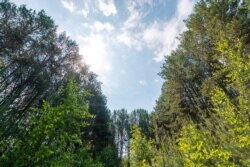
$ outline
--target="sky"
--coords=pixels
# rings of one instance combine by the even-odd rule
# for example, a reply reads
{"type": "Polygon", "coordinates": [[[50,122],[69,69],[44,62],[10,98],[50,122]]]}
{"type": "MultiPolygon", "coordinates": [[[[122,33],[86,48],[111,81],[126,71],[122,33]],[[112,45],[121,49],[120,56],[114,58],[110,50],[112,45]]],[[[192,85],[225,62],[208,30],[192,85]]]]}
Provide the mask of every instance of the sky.
{"type": "Polygon", "coordinates": [[[98,80],[102,82],[102,90],[107,99],[107,105],[110,110],[126,108],[129,112],[140,107],[152,112],[156,101],[159,98],[163,81],[158,74],[164,61],[164,57],[169,55],[179,44],[177,37],[186,29],[183,21],[192,13],[195,4],[195,0],[10,0],[18,5],[25,4],[29,8],[39,11],[44,9],[47,15],[53,19],[58,27],[58,32],[65,31],[67,35],[78,43],[81,55],[83,56],[83,61],[89,65],[90,70],[98,74],[98,80]]]}

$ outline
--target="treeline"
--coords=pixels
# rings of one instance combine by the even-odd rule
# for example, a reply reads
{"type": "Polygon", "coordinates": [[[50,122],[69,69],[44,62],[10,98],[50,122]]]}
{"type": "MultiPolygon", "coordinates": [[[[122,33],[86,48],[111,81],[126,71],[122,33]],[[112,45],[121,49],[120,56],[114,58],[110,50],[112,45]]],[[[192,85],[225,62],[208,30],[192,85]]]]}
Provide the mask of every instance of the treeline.
{"type": "Polygon", "coordinates": [[[160,74],[165,81],[162,87],[162,93],[158,100],[154,110],[150,117],[150,124],[152,127],[153,138],[143,134],[141,128],[133,128],[130,141],[130,166],[134,167],[141,166],[153,166],[157,167],[178,166],[238,166],[245,167],[250,166],[250,0],[201,0],[195,5],[194,12],[186,21],[187,30],[180,35],[180,44],[176,50],[171,53],[165,60],[160,74]]]}
{"type": "Polygon", "coordinates": [[[110,112],[106,105],[106,99],[101,90],[101,83],[97,80],[97,76],[91,72],[82,60],[77,44],[64,33],[58,34],[57,27],[52,19],[46,15],[44,11],[37,12],[22,6],[18,7],[14,4],[6,0],[0,1],[0,130],[0,166],[74,166],[99,167],[97,166],[115,167],[119,166],[119,161],[112,131],[111,125],[110,112]]]}

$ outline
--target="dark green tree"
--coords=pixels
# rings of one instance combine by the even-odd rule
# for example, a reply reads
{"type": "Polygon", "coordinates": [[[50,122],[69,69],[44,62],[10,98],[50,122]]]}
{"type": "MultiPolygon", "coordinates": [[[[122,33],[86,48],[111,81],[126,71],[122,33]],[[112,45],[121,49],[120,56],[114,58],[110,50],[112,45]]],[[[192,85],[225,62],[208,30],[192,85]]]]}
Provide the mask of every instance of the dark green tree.
{"type": "Polygon", "coordinates": [[[58,91],[60,87],[66,84],[68,79],[79,69],[86,72],[87,68],[80,63],[80,56],[78,51],[78,47],[76,43],[68,38],[65,33],[57,35],[56,30],[56,26],[51,18],[46,15],[44,11],[37,12],[26,8],[25,6],[18,7],[7,1],[2,1],[0,4],[0,55],[1,62],[0,81],[0,124],[3,134],[2,138],[7,138],[15,133],[18,125],[24,123],[28,114],[27,109],[34,105],[38,106],[42,104],[42,99],[44,99],[54,92],[58,91]]]}
{"type": "Polygon", "coordinates": [[[127,148],[129,137],[129,131],[130,127],[129,122],[129,116],[127,112],[127,110],[123,109],[119,109],[121,110],[114,110],[113,115],[113,120],[115,135],[115,142],[117,146],[118,150],[118,156],[119,158],[123,158],[126,154],[127,156],[127,148]]]}
{"type": "Polygon", "coordinates": [[[130,114],[130,125],[131,127],[135,125],[137,125],[140,129],[143,134],[147,137],[150,137],[151,136],[150,131],[150,116],[147,110],[143,109],[137,109],[133,110],[130,114]]]}
{"type": "Polygon", "coordinates": [[[105,166],[109,167],[116,166],[119,164],[117,156],[117,151],[114,139],[115,138],[115,134],[112,130],[112,124],[111,115],[109,110],[107,107],[106,103],[106,98],[103,94],[101,88],[101,84],[97,79],[97,75],[93,73],[90,73],[86,76],[88,76],[87,81],[83,87],[86,90],[91,94],[87,99],[88,104],[89,108],[89,112],[95,116],[92,120],[91,122],[91,126],[89,126],[86,130],[87,132],[85,136],[84,135],[84,140],[89,141],[90,141],[92,146],[93,156],[95,158],[100,158],[106,162],[103,162],[105,166]],[[113,159],[112,161],[111,161],[107,159],[109,157],[113,159]]]}

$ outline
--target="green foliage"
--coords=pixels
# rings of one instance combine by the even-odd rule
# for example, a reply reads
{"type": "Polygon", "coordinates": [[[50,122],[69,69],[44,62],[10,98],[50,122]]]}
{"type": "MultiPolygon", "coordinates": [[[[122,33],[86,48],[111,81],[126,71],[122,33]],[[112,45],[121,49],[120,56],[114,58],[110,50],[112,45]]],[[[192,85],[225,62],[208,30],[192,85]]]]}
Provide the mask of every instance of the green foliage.
{"type": "Polygon", "coordinates": [[[162,93],[157,102],[154,112],[149,115],[146,110],[140,109],[134,110],[130,114],[124,109],[114,111],[111,119],[109,110],[106,105],[106,99],[101,90],[101,84],[94,73],[88,71],[85,65],[81,64],[78,46],[64,34],[56,34],[57,27],[52,19],[42,11],[38,12],[28,9],[24,6],[18,7],[8,1],[0,1],[0,138],[0,166],[58,166],[115,167],[119,166],[119,157],[124,166],[140,167],[191,166],[250,166],[250,112],[249,108],[250,100],[250,33],[249,0],[225,0],[221,1],[209,0],[202,0],[197,3],[193,14],[186,21],[187,31],[182,34],[178,48],[167,57],[160,74],[165,81],[162,87],[162,93]]]}
{"type": "MultiPolygon", "coordinates": [[[[101,90],[101,83],[96,79],[96,75],[88,70],[88,67],[81,61],[82,57],[79,53],[78,45],[64,33],[58,34],[57,27],[54,22],[43,10],[38,12],[31,9],[27,9],[25,5],[19,7],[7,0],[0,1],[0,130],[0,154],[1,158],[0,165],[11,166],[100,166],[97,155],[104,151],[107,145],[111,145],[114,152],[115,150],[113,140],[114,136],[111,132],[110,125],[111,124],[109,112],[106,105],[106,99],[101,90]],[[87,97],[87,92],[92,95],[87,97]],[[74,82],[71,78],[75,78],[74,82]]],[[[113,160],[119,162],[116,156],[113,160]]]]}
{"type": "Polygon", "coordinates": [[[249,84],[250,80],[249,37],[250,32],[249,1],[232,1],[228,0],[222,1],[205,1],[201,0],[196,4],[194,13],[187,19],[186,23],[188,30],[181,35],[180,44],[176,50],[167,58],[162,68],[161,76],[166,80],[162,88],[162,93],[157,103],[153,116],[153,120],[155,139],[155,143],[159,152],[163,152],[161,157],[163,164],[160,166],[168,165],[172,166],[249,166],[249,151],[250,133],[249,116],[250,93],[249,84]],[[179,159],[169,158],[169,150],[173,150],[173,156],[179,159]],[[174,151],[178,146],[180,151],[174,151]]]}
{"type": "Polygon", "coordinates": [[[141,133],[141,129],[137,126],[135,124],[132,129],[132,136],[130,140],[130,151],[131,157],[130,164],[131,162],[131,167],[149,167],[152,163],[153,152],[152,146],[152,142],[148,141],[146,137],[141,133]]]}
{"type": "Polygon", "coordinates": [[[118,157],[116,149],[109,145],[110,146],[107,146],[102,150],[100,154],[99,154],[97,159],[101,162],[102,162],[104,167],[119,167],[120,165],[119,161],[117,161],[117,155],[118,157]]]}
{"type": "Polygon", "coordinates": [[[218,112],[221,117],[223,122],[227,128],[227,139],[225,145],[230,143],[231,147],[230,150],[232,153],[235,161],[240,161],[241,165],[247,166],[250,165],[250,161],[248,160],[250,148],[250,129],[249,116],[250,118],[249,108],[250,100],[249,95],[250,91],[247,85],[250,80],[250,74],[249,76],[250,68],[250,54],[243,51],[243,46],[241,42],[237,41],[234,46],[230,46],[229,42],[225,40],[218,42],[218,49],[221,59],[225,64],[222,69],[215,73],[215,77],[225,74],[226,79],[227,83],[227,89],[238,93],[236,97],[232,98],[222,89],[217,86],[211,93],[211,97],[215,107],[214,109],[218,112]]]}
{"type": "Polygon", "coordinates": [[[113,130],[115,134],[115,138],[114,138],[118,151],[118,157],[122,159],[125,154],[125,153],[129,148],[129,143],[127,143],[130,137],[130,131],[129,116],[127,112],[127,110],[123,109],[119,109],[121,110],[114,110],[112,118],[113,124],[113,130]]]}
{"type": "Polygon", "coordinates": [[[141,130],[144,135],[149,137],[151,135],[150,128],[150,115],[149,115],[147,110],[143,109],[136,109],[131,112],[129,117],[130,121],[130,126],[132,127],[133,125],[137,125],[141,130]]]}
{"type": "Polygon", "coordinates": [[[18,126],[24,123],[28,120],[28,109],[32,106],[40,107],[42,104],[42,100],[48,98],[50,94],[57,92],[62,86],[66,84],[70,77],[77,75],[87,75],[78,73],[78,70],[82,72],[87,71],[86,67],[81,63],[78,47],[76,43],[67,37],[65,33],[59,34],[56,33],[57,27],[52,19],[46,15],[44,11],[37,12],[31,9],[27,9],[25,5],[18,7],[14,4],[7,1],[0,1],[0,32],[1,36],[0,41],[0,57],[1,67],[5,67],[0,69],[0,124],[3,134],[0,138],[7,138],[17,134],[18,126]]]}
{"type": "Polygon", "coordinates": [[[199,167],[206,166],[236,166],[231,162],[229,160],[232,156],[232,155],[229,151],[225,150],[219,145],[211,138],[211,134],[209,131],[205,130],[201,130],[197,129],[194,125],[190,125],[185,127],[184,127],[181,132],[181,137],[177,140],[179,140],[179,147],[182,152],[183,152],[185,159],[184,166],[201,166],[199,167]]]}
{"type": "Polygon", "coordinates": [[[106,98],[103,94],[101,90],[101,83],[97,80],[97,76],[94,74],[90,73],[89,77],[89,81],[87,85],[82,86],[92,95],[87,97],[88,106],[89,112],[95,116],[90,126],[86,130],[85,140],[91,141],[91,146],[93,151],[94,157],[96,157],[100,154],[102,154],[102,151],[109,145],[114,145],[114,134],[112,134],[111,125],[110,111],[108,109],[106,105],[106,98]]]}
{"type": "Polygon", "coordinates": [[[2,165],[8,164],[10,163],[15,166],[66,166],[100,166],[100,164],[95,164],[93,160],[91,159],[89,149],[89,143],[82,143],[81,137],[83,133],[81,129],[89,125],[89,119],[93,117],[88,111],[85,101],[85,93],[80,91],[76,86],[72,79],[67,86],[59,92],[60,100],[60,104],[56,106],[51,106],[49,102],[44,102],[42,109],[32,109],[29,115],[28,127],[18,127],[24,135],[20,138],[12,138],[12,145],[7,148],[1,159],[2,165]]]}

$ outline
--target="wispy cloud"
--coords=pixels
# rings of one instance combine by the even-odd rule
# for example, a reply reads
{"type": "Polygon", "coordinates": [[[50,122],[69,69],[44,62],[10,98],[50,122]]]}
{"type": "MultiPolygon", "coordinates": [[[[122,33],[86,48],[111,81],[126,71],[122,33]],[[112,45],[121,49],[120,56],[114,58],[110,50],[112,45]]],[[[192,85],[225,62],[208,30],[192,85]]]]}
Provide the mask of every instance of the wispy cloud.
{"type": "Polygon", "coordinates": [[[114,26],[109,23],[108,22],[104,23],[97,21],[95,22],[94,23],[94,30],[98,32],[102,31],[106,30],[104,31],[111,32],[113,29],[114,31],[114,26]]]}
{"type": "Polygon", "coordinates": [[[81,10],[81,14],[85,17],[87,17],[90,11],[89,4],[87,1],[84,1],[83,9],[81,10]]]}
{"type": "Polygon", "coordinates": [[[148,47],[153,49],[155,54],[154,59],[157,63],[163,60],[165,56],[170,54],[172,50],[176,49],[179,43],[179,40],[175,37],[178,37],[180,33],[184,30],[184,25],[179,21],[175,19],[172,19],[168,22],[162,23],[156,22],[154,23],[143,32],[143,39],[148,47]]]}
{"type": "Polygon", "coordinates": [[[154,5],[154,1],[152,0],[135,0],[137,1],[132,0],[128,0],[127,3],[127,7],[129,14],[128,18],[125,20],[123,28],[124,30],[132,28],[138,27],[138,25],[140,25],[142,19],[146,16],[147,16],[149,9],[151,9],[154,5]],[[145,8],[148,6],[150,8],[145,8]]]}
{"type": "Polygon", "coordinates": [[[117,10],[115,4],[113,0],[98,0],[98,6],[100,11],[106,16],[115,15],[117,14],[117,10]]]}
{"type": "Polygon", "coordinates": [[[124,20],[123,25],[121,29],[121,34],[117,36],[117,38],[119,42],[124,44],[131,48],[134,47],[138,50],[141,50],[142,48],[140,40],[141,40],[141,34],[139,33],[134,33],[133,30],[135,29],[139,29],[141,24],[141,20],[143,17],[143,12],[139,11],[139,9],[145,2],[143,2],[143,0],[140,1],[140,3],[136,1],[132,1],[132,0],[127,2],[127,7],[129,14],[129,15],[125,21],[124,20]]]}
{"type": "Polygon", "coordinates": [[[144,41],[149,48],[153,48],[155,56],[154,59],[157,63],[163,60],[165,56],[170,54],[172,50],[176,49],[179,43],[179,41],[177,38],[179,35],[181,33],[186,29],[185,24],[183,21],[185,19],[190,15],[193,10],[194,2],[193,0],[178,0],[177,10],[174,16],[168,21],[164,22],[160,22],[156,21],[149,26],[149,27],[145,29],[142,36],[144,41]]]}
{"type": "Polygon", "coordinates": [[[193,5],[194,7],[195,0],[178,0],[177,7],[176,11],[173,17],[166,21],[155,21],[152,23],[146,24],[142,20],[146,15],[145,11],[139,9],[148,4],[151,8],[154,5],[152,0],[141,0],[139,1],[129,1],[128,6],[129,16],[125,21],[123,25],[121,34],[117,36],[118,41],[130,47],[134,47],[138,50],[140,50],[144,47],[150,48],[154,52],[154,57],[153,59],[157,62],[161,62],[165,56],[169,55],[172,51],[172,50],[176,49],[179,44],[179,40],[176,38],[186,29],[185,24],[183,21],[190,15],[193,10],[193,5]]]}
{"type": "Polygon", "coordinates": [[[129,32],[123,32],[123,33],[117,36],[118,41],[125,44],[126,45],[130,47],[134,44],[134,40],[131,36],[129,32]]]}
{"type": "Polygon", "coordinates": [[[68,0],[61,0],[62,5],[68,10],[72,13],[76,10],[76,6],[75,5],[72,1],[68,0]]]}
{"type": "Polygon", "coordinates": [[[141,19],[142,15],[136,8],[136,4],[137,6],[136,2],[132,1],[128,3],[128,6],[129,16],[125,22],[124,23],[123,30],[128,30],[128,29],[136,27],[141,19]]]}
{"type": "Polygon", "coordinates": [[[131,48],[134,48],[139,51],[142,49],[141,42],[139,40],[137,35],[140,35],[138,34],[134,34],[131,32],[127,30],[123,32],[121,32],[123,33],[119,35],[118,34],[117,39],[119,42],[124,44],[131,48]]]}

